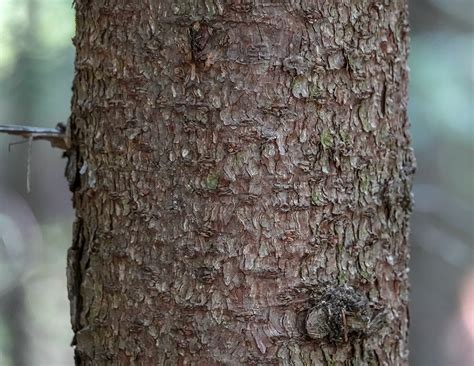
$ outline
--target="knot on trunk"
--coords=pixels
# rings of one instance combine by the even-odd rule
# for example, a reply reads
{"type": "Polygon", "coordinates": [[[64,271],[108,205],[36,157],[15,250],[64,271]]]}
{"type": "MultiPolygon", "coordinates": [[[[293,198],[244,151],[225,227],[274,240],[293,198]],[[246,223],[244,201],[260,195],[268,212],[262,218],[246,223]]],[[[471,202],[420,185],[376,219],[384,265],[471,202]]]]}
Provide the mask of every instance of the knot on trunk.
{"type": "Polygon", "coordinates": [[[316,299],[316,306],[312,307],[307,313],[305,321],[305,326],[307,334],[310,338],[317,340],[327,340],[334,343],[343,342],[368,336],[377,332],[382,328],[385,322],[386,315],[382,308],[370,302],[365,296],[357,292],[351,287],[337,287],[328,289],[316,299]]]}
{"type": "Polygon", "coordinates": [[[215,61],[222,58],[222,53],[225,52],[228,42],[228,34],[220,28],[212,26],[204,22],[195,22],[189,29],[189,40],[192,62],[197,66],[202,65],[206,68],[210,67],[215,61]]]}

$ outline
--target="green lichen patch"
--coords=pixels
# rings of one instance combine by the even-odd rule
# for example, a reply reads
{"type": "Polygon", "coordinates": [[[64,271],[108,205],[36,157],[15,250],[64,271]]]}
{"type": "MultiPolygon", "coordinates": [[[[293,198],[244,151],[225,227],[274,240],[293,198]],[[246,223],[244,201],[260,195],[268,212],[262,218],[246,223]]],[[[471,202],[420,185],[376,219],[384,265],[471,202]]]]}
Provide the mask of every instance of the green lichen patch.
{"type": "Polygon", "coordinates": [[[204,187],[208,190],[216,190],[218,186],[219,182],[219,176],[215,173],[210,173],[204,180],[204,187]]]}
{"type": "Polygon", "coordinates": [[[348,276],[346,272],[342,271],[340,271],[338,275],[338,281],[339,285],[343,285],[347,283],[348,279],[348,276]]]}
{"type": "Polygon", "coordinates": [[[363,172],[361,173],[360,174],[360,191],[364,193],[368,193],[369,192],[370,184],[370,179],[367,172],[363,172]]]}
{"type": "Polygon", "coordinates": [[[314,84],[311,84],[309,87],[309,98],[313,100],[317,100],[322,98],[324,93],[324,91],[314,84]]]}
{"type": "Polygon", "coordinates": [[[313,192],[311,195],[311,204],[315,206],[321,206],[323,203],[322,196],[320,192],[313,192]]]}
{"type": "Polygon", "coordinates": [[[320,139],[321,144],[322,144],[324,149],[329,149],[333,147],[334,143],[334,138],[331,132],[327,129],[324,129],[322,133],[320,139]]]}

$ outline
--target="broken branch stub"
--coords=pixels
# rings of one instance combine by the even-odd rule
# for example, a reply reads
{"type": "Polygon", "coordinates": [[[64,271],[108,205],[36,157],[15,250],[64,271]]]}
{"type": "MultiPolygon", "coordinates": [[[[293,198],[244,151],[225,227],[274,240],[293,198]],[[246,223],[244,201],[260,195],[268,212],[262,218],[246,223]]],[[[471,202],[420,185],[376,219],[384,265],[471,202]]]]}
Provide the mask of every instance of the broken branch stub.
{"type": "Polygon", "coordinates": [[[367,337],[379,331],[384,326],[386,315],[381,306],[375,306],[363,295],[357,292],[351,287],[343,287],[329,288],[320,296],[316,300],[317,305],[311,308],[306,315],[305,326],[307,335],[312,339],[321,341],[325,339],[335,343],[342,342],[347,342],[351,339],[367,337]]]}
{"type": "Polygon", "coordinates": [[[28,140],[44,140],[50,142],[51,146],[64,150],[68,150],[70,146],[69,138],[67,133],[67,129],[65,125],[60,123],[54,128],[44,128],[27,126],[11,125],[0,125],[0,133],[3,133],[15,136],[18,136],[28,140]]]}

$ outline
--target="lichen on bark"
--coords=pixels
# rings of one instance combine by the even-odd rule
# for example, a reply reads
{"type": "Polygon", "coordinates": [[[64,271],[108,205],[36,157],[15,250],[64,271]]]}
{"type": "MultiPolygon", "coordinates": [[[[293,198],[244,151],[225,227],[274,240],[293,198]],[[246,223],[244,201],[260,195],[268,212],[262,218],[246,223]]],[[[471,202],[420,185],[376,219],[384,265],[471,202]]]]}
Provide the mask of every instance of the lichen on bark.
{"type": "Polygon", "coordinates": [[[76,0],[76,58],[71,120],[73,160],[68,169],[77,217],[68,264],[69,292],[77,364],[194,364],[199,365],[280,364],[284,365],[355,364],[403,365],[407,362],[408,231],[411,179],[414,167],[407,122],[407,9],[405,0],[388,1],[378,0],[237,1],[215,0],[172,1],[76,0]],[[343,323],[337,337],[308,330],[310,314],[327,317],[331,308],[337,308],[343,323]],[[336,307],[324,307],[316,302],[338,299],[336,307]],[[359,301],[344,302],[350,292],[359,301]]]}

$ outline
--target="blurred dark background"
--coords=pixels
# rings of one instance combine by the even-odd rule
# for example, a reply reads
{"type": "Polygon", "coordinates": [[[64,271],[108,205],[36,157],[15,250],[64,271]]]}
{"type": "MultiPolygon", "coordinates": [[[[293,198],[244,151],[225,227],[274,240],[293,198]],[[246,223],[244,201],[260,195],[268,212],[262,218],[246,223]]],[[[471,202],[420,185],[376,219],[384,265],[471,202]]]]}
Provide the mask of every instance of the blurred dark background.
{"type": "MultiPolygon", "coordinates": [[[[473,46],[474,6],[472,0],[411,0],[410,112],[413,140],[418,166],[414,189],[416,203],[412,220],[411,251],[411,366],[474,366],[474,280],[473,251],[474,215],[473,194],[474,182],[473,87],[474,83],[473,46]]],[[[73,215],[69,192],[63,174],[65,163],[59,150],[51,149],[48,143],[36,142],[31,146],[31,193],[26,190],[28,151],[28,144],[7,145],[18,140],[0,135],[0,366],[41,365],[73,365],[73,361],[65,274],[66,252],[70,244],[73,215]]],[[[71,41],[74,31],[74,13],[70,0],[0,0],[0,123],[21,124],[51,127],[68,118],[73,74],[74,51],[71,41]]]]}

